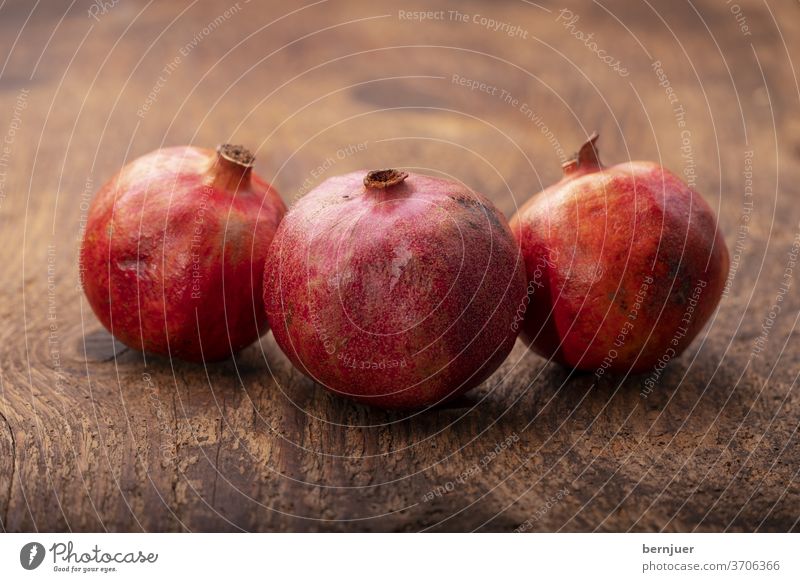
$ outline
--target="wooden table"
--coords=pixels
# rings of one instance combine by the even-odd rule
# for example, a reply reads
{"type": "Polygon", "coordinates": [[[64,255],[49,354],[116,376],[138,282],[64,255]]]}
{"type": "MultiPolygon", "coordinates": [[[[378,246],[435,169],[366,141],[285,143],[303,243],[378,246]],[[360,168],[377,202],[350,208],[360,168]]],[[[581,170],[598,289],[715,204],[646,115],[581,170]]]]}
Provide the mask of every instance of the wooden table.
{"type": "Polygon", "coordinates": [[[5,531],[355,530],[704,531],[798,530],[798,363],[799,268],[792,263],[800,225],[800,93],[796,60],[800,53],[800,3],[787,1],[617,2],[542,4],[521,1],[440,3],[438,20],[415,21],[411,11],[430,9],[428,3],[322,1],[305,7],[291,2],[151,3],[123,0],[113,4],[6,2],[0,9],[0,94],[3,106],[0,190],[2,294],[0,298],[0,518],[5,531]],[[593,386],[594,376],[571,373],[517,346],[494,377],[453,406],[410,416],[370,409],[331,396],[293,369],[268,334],[234,361],[204,367],[142,356],[114,343],[89,310],[77,283],[77,245],[91,194],[125,161],[163,145],[241,143],[257,150],[257,169],[276,184],[287,203],[329,175],[389,165],[450,174],[489,195],[506,214],[559,175],[559,161],[597,128],[604,160],[655,159],[679,173],[694,173],[697,187],[717,210],[733,260],[731,286],[714,319],[683,356],[671,362],[647,398],[640,394],[647,377],[609,378],[593,386]]]}

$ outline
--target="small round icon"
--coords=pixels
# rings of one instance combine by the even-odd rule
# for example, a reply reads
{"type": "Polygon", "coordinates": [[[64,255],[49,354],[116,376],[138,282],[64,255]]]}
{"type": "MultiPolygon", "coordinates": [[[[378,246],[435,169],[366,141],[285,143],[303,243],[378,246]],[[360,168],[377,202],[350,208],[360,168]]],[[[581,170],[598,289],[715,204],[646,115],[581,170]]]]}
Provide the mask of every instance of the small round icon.
{"type": "Polygon", "coordinates": [[[37,542],[29,542],[23,546],[20,552],[20,562],[23,568],[27,570],[32,570],[41,565],[45,557],[45,549],[43,545],[37,542]]]}

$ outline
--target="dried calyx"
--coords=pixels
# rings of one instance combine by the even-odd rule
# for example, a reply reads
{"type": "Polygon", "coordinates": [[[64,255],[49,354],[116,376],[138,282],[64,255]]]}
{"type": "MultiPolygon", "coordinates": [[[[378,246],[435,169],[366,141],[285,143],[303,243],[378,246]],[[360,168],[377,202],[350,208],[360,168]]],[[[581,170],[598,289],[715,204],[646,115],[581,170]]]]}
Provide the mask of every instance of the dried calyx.
{"type": "Polygon", "coordinates": [[[381,189],[385,189],[400,184],[408,177],[408,173],[393,169],[383,169],[369,171],[364,179],[364,184],[366,188],[381,189]]]}
{"type": "Polygon", "coordinates": [[[594,132],[575,154],[568,160],[561,165],[564,176],[572,174],[579,170],[596,170],[603,167],[599,157],[596,143],[599,136],[597,132],[594,132]]]}
{"type": "Polygon", "coordinates": [[[226,144],[221,144],[217,149],[219,156],[226,160],[245,167],[252,167],[256,157],[246,148],[240,145],[226,144]]]}

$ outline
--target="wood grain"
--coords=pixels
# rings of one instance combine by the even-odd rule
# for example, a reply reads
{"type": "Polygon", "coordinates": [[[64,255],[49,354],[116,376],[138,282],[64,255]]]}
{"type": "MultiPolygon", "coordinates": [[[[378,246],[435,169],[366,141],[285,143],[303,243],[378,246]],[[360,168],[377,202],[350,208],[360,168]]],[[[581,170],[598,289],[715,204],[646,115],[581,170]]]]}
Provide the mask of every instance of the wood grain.
{"type": "Polygon", "coordinates": [[[329,0],[306,8],[296,3],[243,1],[228,4],[120,2],[93,20],[89,2],[5,3],[0,10],[1,139],[9,138],[0,170],[0,272],[5,283],[0,293],[0,517],[5,531],[511,531],[520,527],[528,531],[797,531],[800,514],[796,327],[800,307],[795,270],[787,271],[800,217],[800,95],[794,58],[800,53],[800,3],[739,1],[749,35],[725,2],[604,2],[566,4],[579,19],[567,28],[559,5],[508,1],[429,4],[329,0]],[[89,197],[123,162],[162,145],[239,142],[257,150],[257,167],[290,202],[325,177],[361,168],[395,166],[455,177],[491,197],[506,214],[559,175],[560,154],[568,154],[595,128],[604,160],[655,159],[679,173],[687,169],[685,129],[698,188],[716,209],[735,263],[731,287],[712,322],[684,355],[670,363],[647,399],[640,394],[647,376],[602,379],[566,371],[517,346],[497,374],[459,403],[411,416],[359,407],[321,390],[291,367],[269,334],[232,361],[203,367],[141,355],[115,343],[89,310],[78,285],[78,243],[89,197]],[[470,18],[419,23],[400,18],[398,10],[458,10],[470,18]],[[603,63],[575,32],[593,33],[598,46],[624,63],[627,77],[603,63]],[[526,38],[488,29],[475,14],[520,27],[526,38]],[[745,157],[752,151],[753,206],[746,220],[745,157]],[[495,94],[459,85],[454,74],[498,88],[495,94]],[[682,128],[666,90],[667,83],[686,113],[682,128]],[[660,60],[667,82],[657,75],[653,62],[660,60]],[[764,350],[754,354],[767,322],[764,350]]]}

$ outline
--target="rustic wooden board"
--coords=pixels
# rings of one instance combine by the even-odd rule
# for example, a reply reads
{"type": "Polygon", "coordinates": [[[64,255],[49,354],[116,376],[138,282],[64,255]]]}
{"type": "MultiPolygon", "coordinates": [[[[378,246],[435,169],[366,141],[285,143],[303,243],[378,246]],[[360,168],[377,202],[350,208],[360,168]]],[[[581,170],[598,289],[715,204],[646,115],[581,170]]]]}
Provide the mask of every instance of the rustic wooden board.
{"type": "Polygon", "coordinates": [[[800,516],[796,326],[800,307],[792,252],[800,216],[800,93],[794,57],[800,55],[800,5],[796,2],[590,2],[570,4],[575,22],[557,5],[518,1],[441,3],[468,16],[421,23],[402,19],[398,10],[426,10],[427,3],[324,1],[305,8],[290,2],[148,3],[124,0],[91,19],[89,2],[5,2],[0,9],[0,96],[3,104],[0,197],[2,227],[0,317],[0,518],[5,531],[410,530],[651,531],[796,531],[800,516]],[[364,408],[328,395],[291,368],[269,334],[234,361],[204,367],[142,356],[114,343],[92,315],[78,286],[77,249],[88,197],[126,160],[164,144],[240,142],[258,150],[258,170],[277,185],[287,202],[328,175],[388,164],[453,175],[490,196],[506,214],[558,175],[560,159],[596,128],[604,160],[656,159],[678,172],[695,170],[697,187],[717,210],[734,261],[731,287],[713,321],[683,356],[671,362],[647,399],[640,395],[645,376],[602,380],[568,372],[528,352],[520,342],[495,377],[451,407],[409,416],[364,408]],[[601,61],[579,33],[621,62],[615,69],[601,61]],[[453,74],[483,82],[492,88],[472,90],[453,81],[453,74]],[[520,28],[489,29],[475,14],[520,28]],[[752,152],[752,192],[746,182],[748,151],[752,152]]]}

